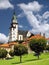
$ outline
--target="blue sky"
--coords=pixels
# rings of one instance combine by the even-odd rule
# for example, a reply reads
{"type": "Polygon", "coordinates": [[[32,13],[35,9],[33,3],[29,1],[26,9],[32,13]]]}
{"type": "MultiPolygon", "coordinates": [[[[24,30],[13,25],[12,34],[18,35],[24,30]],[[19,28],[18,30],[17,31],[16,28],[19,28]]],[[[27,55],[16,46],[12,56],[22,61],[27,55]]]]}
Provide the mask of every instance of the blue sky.
{"type": "Polygon", "coordinates": [[[2,37],[2,35],[5,36],[6,39],[9,33],[9,31],[10,23],[13,21],[11,21],[13,14],[15,8],[16,17],[17,15],[17,20],[19,24],[19,29],[26,30],[28,30],[33,33],[41,33],[39,32],[47,34],[46,35],[46,37],[49,37],[49,0],[0,0],[0,41],[2,37]]]}

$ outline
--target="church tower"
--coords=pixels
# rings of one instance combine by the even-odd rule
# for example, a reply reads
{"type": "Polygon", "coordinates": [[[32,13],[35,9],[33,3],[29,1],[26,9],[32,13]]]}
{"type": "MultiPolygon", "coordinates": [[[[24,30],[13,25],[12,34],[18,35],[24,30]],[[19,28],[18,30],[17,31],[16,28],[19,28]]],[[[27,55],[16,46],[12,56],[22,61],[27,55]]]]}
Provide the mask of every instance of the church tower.
{"type": "Polygon", "coordinates": [[[18,40],[18,24],[17,19],[15,13],[16,12],[13,13],[12,22],[10,28],[9,38],[9,42],[15,41],[18,40]]]}

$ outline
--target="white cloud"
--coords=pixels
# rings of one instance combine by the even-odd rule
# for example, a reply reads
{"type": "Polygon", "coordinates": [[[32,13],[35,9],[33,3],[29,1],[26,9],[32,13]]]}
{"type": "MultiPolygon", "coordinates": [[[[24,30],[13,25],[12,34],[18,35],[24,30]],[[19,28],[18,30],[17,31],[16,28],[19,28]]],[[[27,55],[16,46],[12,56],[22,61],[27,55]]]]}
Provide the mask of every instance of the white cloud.
{"type": "Polygon", "coordinates": [[[26,11],[26,13],[25,13],[27,17],[28,21],[33,28],[38,28],[40,23],[32,12],[28,11],[30,12],[26,11]]]}
{"type": "Polygon", "coordinates": [[[10,0],[0,0],[0,9],[5,9],[10,8],[14,8],[14,6],[8,1],[10,0]]]}
{"type": "MultiPolygon", "coordinates": [[[[32,28],[33,29],[30,29],[31,32],[36,33],[40,33],[41,32],[46,34],[46,37],[49,37],[48,34],[49,36],[49,22],[48,24],[49,11],[44,12],[44,14],[40,15],[39,13],[35,15],[34,14],[35,11],[36,13],[40,11],[41,11],[41,10],[43,6],[43,5],[40,4],[36,1],[34,1],[27,4],[22,3],[17,5],[23,10],[25,15],[26,15],[28,21],[32,28]]],[[[22,15],[21,14],[21,16],[22,16],[22,15]]]]}
{"type": "Polygon", "coordinates": [[[32,2],[31,2],[27,4],[22,3],[17,5],[21,7],[21,9],[25,10],[34,11],[36,11],[34,12],[41,10],[41,7],[42,9],[43,5],[41,5],[36,1],[32,2]]]}
{"type": "MultiPolygon", "coordinates": [[[[32,29],[30,31],[34,33],[40,33],[41,32],[46,34],[46,37],[49,37],[48,34],[49,36],[49,23],[47,23],[48,21],[43,18],[43,14],[40,18],[40,14],[39,17],[40,20],[38,20],[36,16],[32,13],[31,12],[27,14],[27,18],[29,22],[32,27],[32,29]]],[[[45,11],[45,13],[46,13],[46,12],[45,11]]],[[[47,16],[46,15],[46,17],[47,17],[47,16]]]]}
{"type": "Polygon", "coordinates": [[[19,25],[19,28],[23,28],[23,26],[21,25],[19,25]]]}
{"type": "Polygon", "coordinates": [[[49,11],[46,11],[43,15],[44,20],[45,19],[49,18],[49,11]]]}
{"type": "Polygon", "coordinates": [[[8,37],[4,34],[0,33],[0,43],[4,43],[8,42],[8,37]]]}

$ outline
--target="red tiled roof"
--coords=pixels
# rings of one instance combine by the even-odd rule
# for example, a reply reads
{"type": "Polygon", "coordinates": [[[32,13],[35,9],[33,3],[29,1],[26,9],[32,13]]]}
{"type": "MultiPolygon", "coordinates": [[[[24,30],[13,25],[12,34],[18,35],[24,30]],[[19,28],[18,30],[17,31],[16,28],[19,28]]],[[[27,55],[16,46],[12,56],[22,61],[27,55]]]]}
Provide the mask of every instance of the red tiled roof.
{"type": "Polygon", "coordinates": [[[22,44],[27,44],[27,42],[23,42],[22,44]]]}
{"type": "Polygon", "coordinates": [[[10,42],[9,45],[13,45],[17,44],[17,42],[10,42]]]}
{"type": "Polygon", "coordinates": [[[41,34],[37,34],[33,36],[32,36],[29,38],[27,38],[28,41],[35,38],[37,39],[44,38],[46,37],[39,35],[41,34]]]}
{"type": "Polygon", "coordinates": [[[9,44],[5,43],[7,44],[4,44],[0,45],[0,47],[2,47],[9,48],[9,44]]]}
{"type": "Polygon", "coordinates": [[[22,45],[27,46],[27,42],[23,42],[22,45]]]}
{"type": "Polygon", "coordinates": [[[9,48],[11,48],[9,47],[18,43],[14,42],[11,42],[9,43],[5,43],[0,45],[0,47],[9,48]]]}
{"type": "Polygon", "coordinates": [[[49,40],[49,38],[46,39],[49,40]]]}

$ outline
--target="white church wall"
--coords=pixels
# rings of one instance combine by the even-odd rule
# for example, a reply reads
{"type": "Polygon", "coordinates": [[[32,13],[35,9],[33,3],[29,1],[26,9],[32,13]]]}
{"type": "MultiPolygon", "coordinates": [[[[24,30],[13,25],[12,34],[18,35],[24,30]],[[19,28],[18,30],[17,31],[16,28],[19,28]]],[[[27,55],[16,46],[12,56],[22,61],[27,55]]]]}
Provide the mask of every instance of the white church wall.
{"type": "Polygon", "coordinates": [[[18,40],[23,40],[23,35],[19,35],[18,40]]]}
{"type": "Polygon", "coordinates": [[[30,30],[29,32],[28,30],[27,37],[30,37],[31,35],[30,30]]]}
{"type": "Polygon", "coordinates": [[[10,41],[14,41],[18,40],[18,25],[16,23],[15,26],[16,24],[15,28],[11,28],[10,35],[11,38],[10,41]]]}

